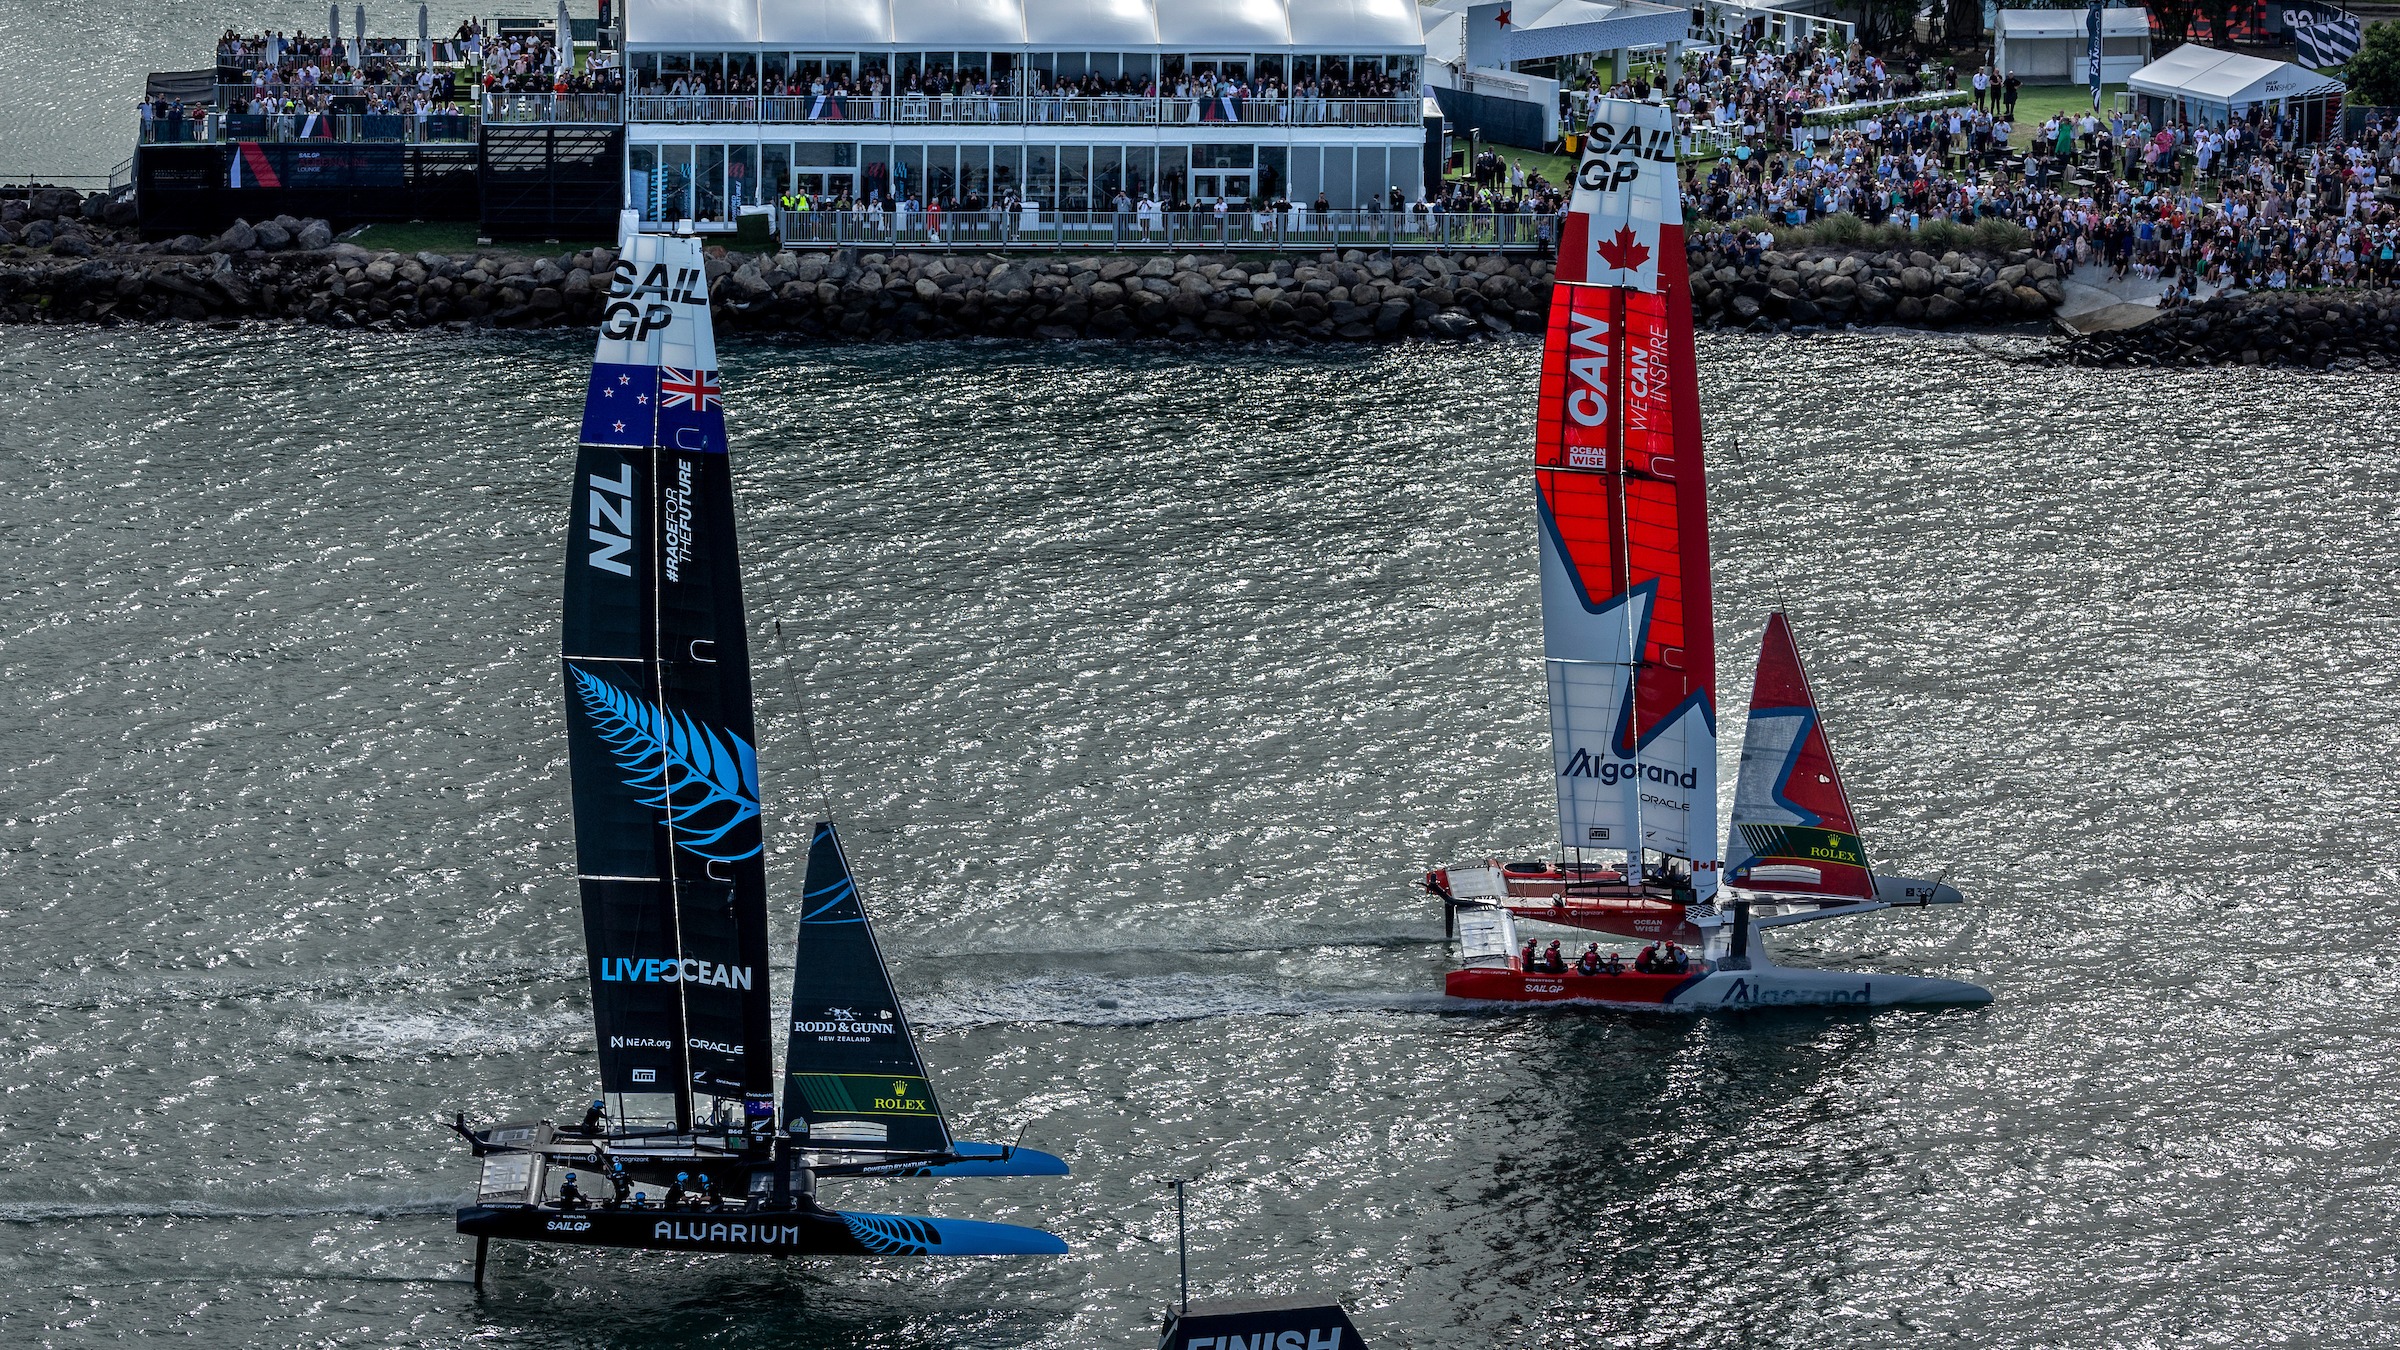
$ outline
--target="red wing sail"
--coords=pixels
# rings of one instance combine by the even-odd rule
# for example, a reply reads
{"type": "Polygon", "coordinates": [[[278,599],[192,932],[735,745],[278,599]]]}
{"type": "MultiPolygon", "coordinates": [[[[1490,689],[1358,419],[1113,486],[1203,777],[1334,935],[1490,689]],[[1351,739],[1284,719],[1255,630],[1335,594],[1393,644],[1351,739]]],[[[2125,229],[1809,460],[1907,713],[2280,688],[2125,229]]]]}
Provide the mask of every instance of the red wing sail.
{"type": "Polygon", "coordinates": [[[1650,849],[1693,860],[1703,894],[1712,888],[1716,835],[1713,621],[1692,333],[1671,118],[1664,108],[1604,99],[1581,165],[1567,220],[1544,355],[1535,472],[1542,535],[1544,619],[1563,844],[1570,849],[1650,849]]]}
{"type": "Polygon", "coordinates": [[[1852,899],[1872,899],[1875,886],[1792,631],[1783,613],[1772,614],[1763,637],[1725,854],[1731,883],[1749,889],[1852,899]]]}

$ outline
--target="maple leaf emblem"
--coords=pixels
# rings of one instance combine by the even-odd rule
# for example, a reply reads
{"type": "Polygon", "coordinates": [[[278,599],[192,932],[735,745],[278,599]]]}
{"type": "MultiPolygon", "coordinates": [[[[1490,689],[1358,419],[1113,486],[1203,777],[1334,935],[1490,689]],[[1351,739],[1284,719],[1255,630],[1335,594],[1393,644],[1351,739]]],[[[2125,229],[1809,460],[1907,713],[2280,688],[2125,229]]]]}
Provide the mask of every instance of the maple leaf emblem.
{"type": "Polygon", "coordinates": [[[1628,227],[1621,226],[1612,238],[1599,241],[1595,250],[1601,260],[1617,271],[1637,272],[1650,257],[1650,250],[1638,241],[1636,234],[1628,227]]]}

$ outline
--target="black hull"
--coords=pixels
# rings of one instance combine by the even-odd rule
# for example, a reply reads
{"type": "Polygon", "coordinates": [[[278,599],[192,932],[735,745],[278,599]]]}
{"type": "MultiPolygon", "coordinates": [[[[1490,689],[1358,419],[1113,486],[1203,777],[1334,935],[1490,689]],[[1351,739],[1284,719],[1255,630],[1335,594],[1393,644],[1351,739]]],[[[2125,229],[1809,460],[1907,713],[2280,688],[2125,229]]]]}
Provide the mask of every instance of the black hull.
{"type": "Polygon", "coordinates": [[[1029,1228],[979,1221],[814,1209],[779,1211],[564,1210],[526,1206],[472,1206],[458,1211],[457,1230],[469,1236],[570,1245],[685,1252],[761,1255],[914,1256],[1064,1255],[1066,1245],[1052,1234],[1029,1228]]]}

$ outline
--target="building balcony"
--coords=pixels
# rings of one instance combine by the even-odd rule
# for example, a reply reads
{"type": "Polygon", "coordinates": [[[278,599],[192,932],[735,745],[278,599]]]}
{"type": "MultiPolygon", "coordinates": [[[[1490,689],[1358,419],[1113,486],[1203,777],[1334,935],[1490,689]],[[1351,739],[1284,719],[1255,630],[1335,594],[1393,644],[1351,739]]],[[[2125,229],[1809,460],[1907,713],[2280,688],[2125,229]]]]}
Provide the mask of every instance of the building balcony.
{"type": "Polygon", "coordinates": [[[1417,98],[1351,99],[1222,99],[1025,95],[984,96],[915,94],[898,96],[634,96],[627,100],[627,121],[650,124],[860,124],[878,126],[1110,126],[1273,127],[1420,126],[1424,114],[1417,98]]]}
{"type": "Polygon", "coordinates": [[[476,140],[479,122],[475,115],[452,108],[420,117],[413,114],[259,114],[208,112],[197,118],[141,119],[138,144],[218,144],[242,141],[273,142],[295,141],[432,143],[470,143],[476,140]]]}
{"type": "Polygon", "coordinates": [[[482,96],[483,120],[490,124],[553,124],[616,125],[624,120],[624,97],[617,94],[571,94],[488,92],[482,96]]]}

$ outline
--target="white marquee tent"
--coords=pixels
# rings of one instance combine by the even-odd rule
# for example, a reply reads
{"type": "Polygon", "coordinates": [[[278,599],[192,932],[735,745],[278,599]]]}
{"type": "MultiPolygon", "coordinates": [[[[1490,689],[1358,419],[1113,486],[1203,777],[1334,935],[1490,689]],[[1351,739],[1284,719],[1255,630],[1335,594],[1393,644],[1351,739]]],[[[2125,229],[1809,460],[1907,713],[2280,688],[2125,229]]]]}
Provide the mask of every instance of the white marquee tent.
{"type": "Polygon", "coordinates": [[[1420,52],[1424,45],[1415,0],[625,0],[627,46],[655,48],[773,47],[824,50],[911,46],[958,49],[1102,49],[1130,51],[1255,53],[1283,49],[1372,54],[1420,52]]]}
{"type": "MultiPolygon", "coordinates": [[[[2025,83],[2083,85],[2087,79],[2088,41],[2085,9],[2000,9],[1993,30],[1994,67],[2002,78],[2014,72],[2025,83]]],[[[2150,21],[2146,8],[2122,7],[2103,9],[2102,48],[2103,84],[2122,84],[2151,60],[2150,21]]]]}
{"type": "Polygon", "coordinates": [[[2292,63],[2271,61],[2187,43],[2132,74],[2127,85],[2152,120],[2185,120],[2220,125],[2257,107],[2281,110],[2291,104],[2317,105],[2310,116],[2322,120],[2326,100],[2337,102],[2346,89],[2344,82],[2292,63]]]}

